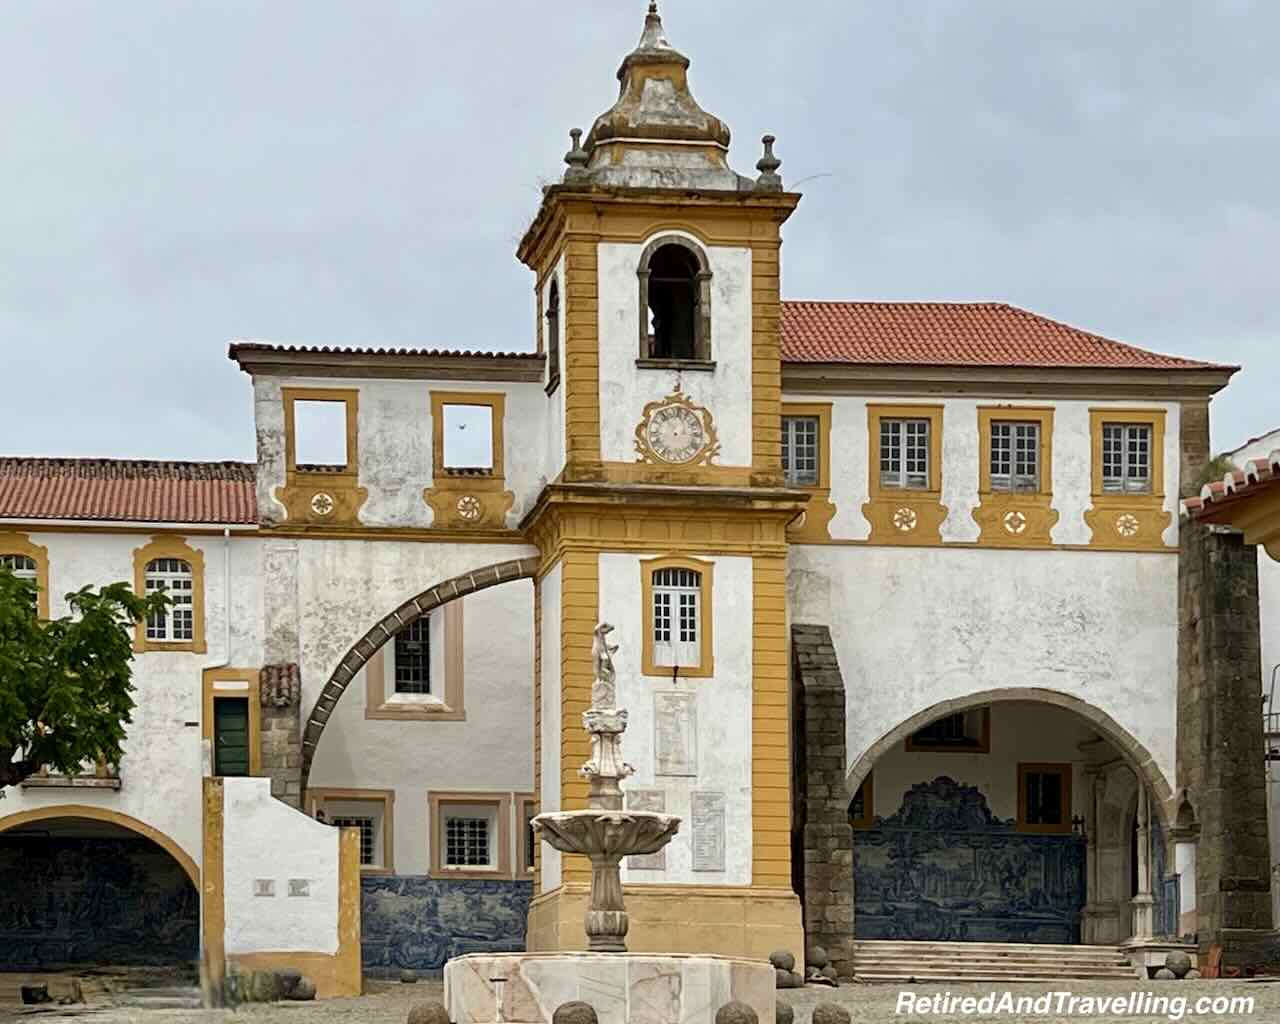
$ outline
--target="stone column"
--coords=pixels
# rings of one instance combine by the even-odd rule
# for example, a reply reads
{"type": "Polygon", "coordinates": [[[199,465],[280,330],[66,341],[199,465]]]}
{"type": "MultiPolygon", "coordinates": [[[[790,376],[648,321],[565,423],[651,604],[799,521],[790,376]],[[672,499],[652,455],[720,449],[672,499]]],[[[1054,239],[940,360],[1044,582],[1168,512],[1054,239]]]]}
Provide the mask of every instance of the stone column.
{"type": "Polygon", "coordinates": [[[1183,521],[1180,532],[1179,584],[1177,775],[1201,829],[1195,857],[1196,915],[1201,953],[1216,945],[1223,946],[1223,964],[1239,966],[1271,957],[1272,917],[1261,694],[1257,550],[1229,529],[1183,521]]]}
{"type": "Polygon", "coordinates": [[[297,664],[264,666],[260,679],[261,727],[261,772],[271,779],[271,795],[297,809],[302,809],[301,775],[300,674],[297,664]]]}
{"type": "Polygon", "coordinates": [[[1148,791],[1142,779],[1138,777],[1137,834],[1137,879],[1138,891],[1131,901],[1133,912],[1131,941],[1138,942],[1154,937],[1153,916],[1154,900],[1151,888],[1151,857],[1150,814],[1148,791]]]}
{"type": "Polygon", "coordinates": [[[1082,943],[1095,944],[1099,942],[1098,927],[1100,885],[1099,876],[1099,833],[1101,822],[1100,806],[1102,797],[1103,777],[1100,770],[1086,770],[1089,791],[1085,824],[1087,840],[1086,859],[1086,903],[1083,912],[1082,943]]]}
{"type": "Polygon", "coordinates": [[[803,894],[806,942],[823,947],[840,976],[853,975],[854,886],[853,881],[853,838],[848,817],[849,794],[845,782],[847,766],[845,689],[828,627],[793,624],[792,637],[795,706],[794,725],[795,846],[794,864],[803,865],[803,878],[796,881],[803,894]]]}

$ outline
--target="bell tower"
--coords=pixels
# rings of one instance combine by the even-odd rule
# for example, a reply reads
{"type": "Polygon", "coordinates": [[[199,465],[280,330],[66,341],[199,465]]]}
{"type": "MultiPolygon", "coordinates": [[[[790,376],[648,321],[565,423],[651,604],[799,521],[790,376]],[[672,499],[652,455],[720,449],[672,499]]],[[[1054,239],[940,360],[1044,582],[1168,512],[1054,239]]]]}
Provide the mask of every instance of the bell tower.
{"type": "MultiPolygon", "coordinates": [[[[547,355],[548,484],[524,523],[543,558],[536,589],[535,786],[540,812],[586,807],[587,784],[578,771],[589,755],[580,717],[590,704],[592,632],[601,620],[615,626],[619,701],[632,715],[624,754],[636,770],[627,790],[632,807],[680,815],[681,831],[664,852],[624,864],[632,950],[764,956],[778,947],[804,952],[799,900],[792,889],[788,659],[785,594],[786,529],[803,511],[806,497],[784,489],[781,467],[780,230],[801,197],[784,190],[770,135],[752,179],[729,166],[730,129],[696,102],[688,85],[690,61],[668,41],[656,3],[650,3],[639,45],[621,61],[617,101],[583,134],[574,129],[561,182],[550,185],[517,254],[535,274],[539,348],[547,355]]],[[[581,949],[590,865],[541,846],[527,941],[531,950],[581,949]]]]}

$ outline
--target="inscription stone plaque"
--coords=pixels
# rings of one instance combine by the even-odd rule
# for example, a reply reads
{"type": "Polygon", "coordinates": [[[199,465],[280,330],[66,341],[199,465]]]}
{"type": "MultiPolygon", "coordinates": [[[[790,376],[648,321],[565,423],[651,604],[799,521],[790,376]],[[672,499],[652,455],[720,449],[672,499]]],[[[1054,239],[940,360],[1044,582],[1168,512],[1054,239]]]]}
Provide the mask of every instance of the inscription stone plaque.
{"type": "Polygon", "coordinates": [[[697,727],[696,694],[683,691],[659,691],[654,693],[655,749],[655,774],[667,776],[697,776],[697,727]]]}
{"type": "MultiPolygon", "coordinates": [[[[629,789],[626,794],[627,809],[641,811],[666,812],[666,791],[653,789],[629,789]]],[[[666,852],[664,848],[655,853],[629,856],[626,861],[630,868],[641,870],[666,870],[666,852]]]]}
{"type": "Polygon", "coordinates": [[[692,839],[693,861],[692,867],[694,871],[725,871],[725,794],[717,792],[702,792],[696,791],[691,794],[692,839]]]}

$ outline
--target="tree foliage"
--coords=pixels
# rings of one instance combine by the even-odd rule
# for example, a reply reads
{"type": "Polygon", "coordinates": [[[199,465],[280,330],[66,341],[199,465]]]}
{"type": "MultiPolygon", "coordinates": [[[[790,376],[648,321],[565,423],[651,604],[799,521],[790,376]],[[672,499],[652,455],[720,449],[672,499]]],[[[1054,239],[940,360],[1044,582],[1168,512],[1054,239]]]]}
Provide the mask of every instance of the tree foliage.
{"type": "Polygon", "coordinates": [[[66,597],[72,614],[46,622],[38,617],[36,584],[0,567],[0,788],[12,786],[44,768],[70,775],[80,772],[84,763],[117,763],[133,707],[131,670],[133,625],[166,606],[168,598],[162,594],[139,597],[124,583],[109,584],[96,591],[88,586],[66,597]]]}

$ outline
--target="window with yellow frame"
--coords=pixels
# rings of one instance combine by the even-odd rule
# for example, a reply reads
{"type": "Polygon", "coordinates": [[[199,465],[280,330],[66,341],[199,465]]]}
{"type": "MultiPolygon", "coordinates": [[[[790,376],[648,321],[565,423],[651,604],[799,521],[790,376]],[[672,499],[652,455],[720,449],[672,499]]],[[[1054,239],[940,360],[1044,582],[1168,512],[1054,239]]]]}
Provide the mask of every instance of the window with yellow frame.
{"type": "Polygon", "coordinates": [[[788,535],[793,542],[830,540],[829,525],[837,510],[830,500],[831,486],[831,443],[832,403],[784,403],[782,410],[782,461],[785,483],[788,488],[807,491],[810,496],[803,518],[789,528],[788,535]]]}
{"type": "Polygon", "coordinates": [[[203,654],[207,651],[205,613],[205,570],[203,553],[192,547],[181,537],[157,536],[148,544],[134,551],[135,592],[139,594],[166,593],[170,599],[169,608],[136,625],[134,650],[138,652],[159,651],[203,654]]]}
{"type": "Polygon", "coordinates": [[[1162,536],[1172,521],[1172,513],[1165,509],[1165,486],[1164,473],[1166,413],[1163,408],[1090,408],[1090,421],[1092,456],[1091,473],[1092,506],[1084,515],[1092,533],[1091,544],[1096,547],[1127,550],[1169,550],[1162,536]]]}
{"type": "Polygon", "coordinates": [[[647,676],[709,677],[714,674],[712,594],[714,563],[698,559],[673,556],[641,561],[643,625],[642,673],[647,676]]]}
{"type": "Polygon", "coordinates": [[[0,567],[8,568],[15,576],[34,582],[38,589],[37,600],[37,613],[41,619],[48,619],[50,615],[49,586],[49,563],[47,547],[32,543],[26,534],[2,532],[0,536],[0,567]]]}
{"type": "Polygon", "coordinates": [[[514,503],[514,494],[506,489],[505,468],[505,392],[432,391],[430,397],[433,461],[432,469],[433,483],[423,494],[434,515],[433,526],[460,529],[505,529],[507,513],[514,503]]]}
{"type": "Polygon", "coordinates": [[[286,485],[276,490],[276,497],[286,508],[289,521],[321,526],[357,525],[359,521],[359,511],[367,497],[367,490],[359,486],[358,389],[285,387],[281,389],[285,430],[286,485]]]}
{"type": "Polygon", "coordinates": [[[979,504],[971,514],[981,528],[979,543],[1000,546],[1047,546],[1051,544],[1051,531],[1060,516],[1052,507],[1053,492],[1052,455],[1053,447],[1054,411],[1051,407],[999,406],[978,408],[979,456],[979,504]]]}
{"type": "Polygon", "coordinates": [[[871,527],[870,543],[905,545],[941,544],[940,528],[949,511],[941,504],[942,472],[943,406],[907,404],[894,405],[868,404],[869,465],[869,500],[862,509],[871,527]]]}

